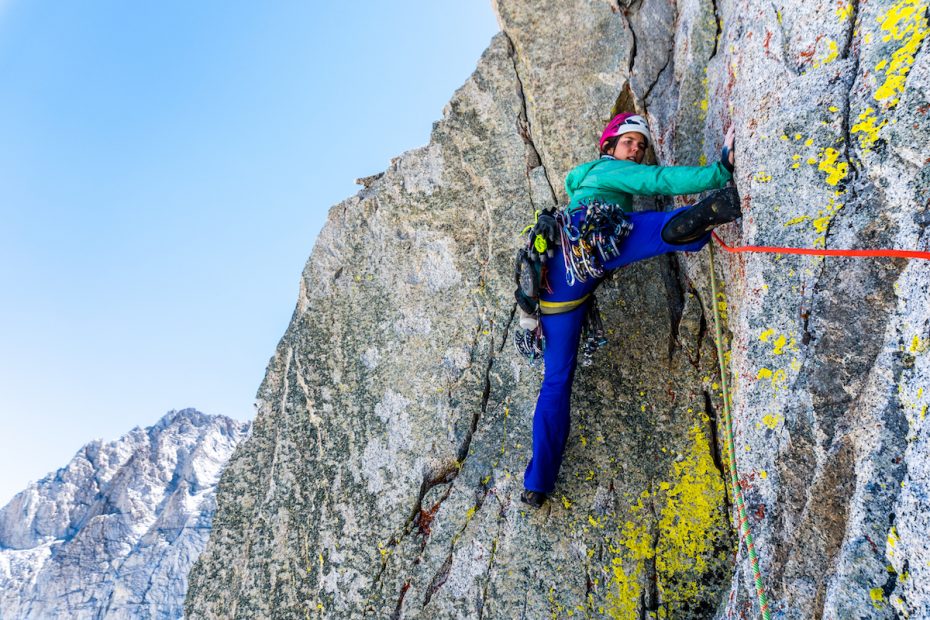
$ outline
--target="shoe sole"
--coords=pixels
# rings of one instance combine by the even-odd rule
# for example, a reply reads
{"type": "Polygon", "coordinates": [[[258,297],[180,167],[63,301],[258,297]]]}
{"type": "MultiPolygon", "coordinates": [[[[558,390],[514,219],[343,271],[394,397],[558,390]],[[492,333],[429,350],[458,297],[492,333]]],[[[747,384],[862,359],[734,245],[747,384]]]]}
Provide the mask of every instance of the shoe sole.
{"type": "Polygon", "coordinates": [[[737,202],[736,209],[737,215],[728,220],[729,215],[721,216],[721,213],[732,212],[727,194],[723,193],[713,197],[710,203],[702,207],[690,209],[676,216],[671,223],[670,227],[663,231],[662,238],[668,243],[678,245],[690,243],[699,239],[716,226],[732,221],[740,216],[737,202]],[[673,240],[666,238],[670,236],[673,240]]]}

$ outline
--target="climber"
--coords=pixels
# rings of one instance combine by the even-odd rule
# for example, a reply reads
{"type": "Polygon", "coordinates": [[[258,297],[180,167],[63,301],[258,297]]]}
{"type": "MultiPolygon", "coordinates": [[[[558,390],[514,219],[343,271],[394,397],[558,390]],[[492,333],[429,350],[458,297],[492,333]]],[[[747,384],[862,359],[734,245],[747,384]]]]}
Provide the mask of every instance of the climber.
{"type": "Polygon", "coordinates": [[[726,133],[720,162],[700,167],[667,167],[642,164],[651,136],[646,120],[638,115],[626,113],[615,116],[606,127],[600,139],[600,157],[571,169],[565,183],[570,202],[563,215],[572,229],[580,229],[592,207],[602,208],[606,205],[629,222],[611,229],[620,232],[608,241],[617,253],[592,273],[601,277],[573,278],[574,268],[570,251],[546,262],[548,289],[539,294],[539,314],[545,345],[543,353],[544,375],[534,414],[532,434],[532,455],[524,475],[524,489],[520,499],[534,508],[541,506],[554,488],[570,427],[570,398],[583,322],[591,306],[592,292],[611,271],[633,262],[671,252],[700,250],[709,241],[711,228],[734,220],[741,215],[735,188],[720,189],[695,204],[668,212],[658,211],[631,212],[632,195],[675,195],[696,193],[725,187],[732,177],[734,133],[732,126],[726,133]]]}

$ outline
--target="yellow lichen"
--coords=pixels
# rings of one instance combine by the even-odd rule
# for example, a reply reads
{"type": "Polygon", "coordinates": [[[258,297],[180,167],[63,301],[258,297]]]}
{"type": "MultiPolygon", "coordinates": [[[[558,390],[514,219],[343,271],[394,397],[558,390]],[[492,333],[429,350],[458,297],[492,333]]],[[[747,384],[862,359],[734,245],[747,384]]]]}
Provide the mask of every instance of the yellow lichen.
{"type": "Polygon", "coordinates": [[[930,340],[922,340],[918,335],[914,335],[913,339],[909,348],[909,353],[922,353],[926,351],[930,345],[930,340]]]}
{"type": "Polygon", "coordinates": [[[785,419],[779,415],[768,414],[763,417],[762,422],[765,426],[772,430],[777,429],[777,425],[785,419]]]}
{"type": "Polygon", "coordinates": [[[895,4],[883,15],[879,19],[881,29],[884,33],[882,39],[886,42],[893,40],[903,42],[901,46],[894,50],[889,60],[881,66],[885,71],[885,79],[873,95],[878,102],[886,102],[889,107],[897,104],[899,95],[904,91],[905,80],[914,62],[915,56],[925,38],[930,31],[926,14],[927,3],[920,0],[902,0],[895,4]]]}
{"type": "Polygon", "coordinates": [[[844,21],[848,19],[852,16],[853,10],[853,5],[847,2],[843,5],[835,10],[835,12],[840,21],[844,21]]]}
{"type": "MultiPolygon", "coordinates": [[[[639,618],[639,607],[645,575],[645,563],[654,557],[662,606],[659,617],[673,618],[692,605],[702,594],[702,578],[712,570],[719,570],[719,564],[728,562],[728,553],[720,553],[721,538],[728,531],[725,513],[720,510],[726,498],[723,484],[713,462],[709,443],[702,430],[703,426],[697,421],[690,430],[690,448],[672,464],[669,479],[660,481],[655,492],[643,490],[628,510],[628,519],[617,530],[616,536],[607,538],[607,548],[611,557],[605,571],[609,576],[605,607],[598,610],[600,617],[619,618],[633,620],[639,618]],[[656,526],[650,526],[653,512],[648,502],[664,501],[656,526]]],[[[588,523],[593,527],[604,527],[598,519],[588,516],[588,523]]]]}
{"type": "Polygon", "coordinates": [[[772,382],[773,388],[777,391],[780,385],[786,381],[786,372],[782,369],[778,369],[774,374],[772,378],[772,382]]]}
{"type": "Polygon", "coordinates": [[[690,449],[683,459],[673,463],[672,482],[669,489],[665,494],[666,502],[660,513],[658,543],[655,556],[661,597],[672,617],[676,617],[679,611],[698,596],[702,578],[712,567],[709,562],[715,560],[714,549],[726,529],[725,516],[720,510],[725,493],[722,482],[713,462],[708,441],[699,425],[695,424],[689,431],[691,439],[690,449]]]}
{"type": "Polygon", "coordinates": [[[822,158],[819,162],[818,169],[823,172],[828,173],[825,182],[831,186],[835,186],[847,176],[849,168],[848,162],[836,162],[840,154],[836,149],[827,147],[823,152],[822,158]]]}
{"type": "MultiPolygon", "coordinates": [[[[608,543],[608,550],[612,555],[609,570],[611,579],[607,593],[605,613],[610,618],[626,620],[638,618],[639,600],[642,588],[639,576],[643,574],[645,561],[655,556],[647,523],[627,521],[620,529],[616,545],[608,543]]],[[[637,504],[642,508],[642,499],[637,504]]]]}
{"type": "Polygon", "coordinates": [[[726,322],[728,318],[727,309],[728,311],[728,305],[726,299],[726,295],[722,292],[717,292],[717,309],[720,316],[721,321],[726,322]]]}
{"type": "MultiPolygon", "coordinates": [[[[907,76],[913,65],[916,54],[930,31],[928,27],[927,11],[928,3],[924,0],[901,0],[889,8],[886,12],[877,18],[884,42],[900,41],[901,45],[895,48],[888,57],[882,59],[874,67],[877,74],[883,73],[883,80],[873,94],[874,100],[880,103],[885,110],[895,107],[904,91],[907,76]]],[[[869,107],[859,115],[859,121],[849,129],[852,134],[859,134],[859,143],[864,152],[869,152],[878,140],[881,129],[888,124],[888,118],[880,118],[873,108],[869,107]]],[[[872,33],[867,33],[863,39],[864,43],[869,44],[872,40],[872,33]]]]}
{"type": "Polygon", "coordinates": [[[780,335],[773,344],[774,344],[773,354],[780,355],[784,353],[784,349],[787,343],[787,341],[784,335],[780,335]]]}
{"type": "Polygon", "coordinates": [[[887,119],[882,119],[879,123],[874,108],[870,107],[858,116],[859,121],[851,127],[850,132],[853,134],[860,134],[859,139],[860,148],[867,152],[875,145],[879,138],[880,130],[888,123],[887,119]]]}
{"type": "Polygon", "coordinates": [[[818,211],[818,217],[812,220],[813,227],[819,236],[814,241],[814,247],[825,247],[826,235],[830,223],[836,214],[845,204],[837,201],[837,198],[841,196],[844,192],[836,191],[830,198],[827,205],[822,209],[818,211]]]}
{"type": "Polygon", "coordinates": [[[828,64],[836,60],[839,54],[836,41],[829,39],[827,41],[827,53],[823,58],[815,60],[812,65],[816,68],[828,64]]]}
{"type": "Polygon", "coordinates": [[[810,219],[810,217],[806,215],[802,215],[791,219],[784,223],[785,228],[786,227],[795,225],[800,224],[810,219]]]}

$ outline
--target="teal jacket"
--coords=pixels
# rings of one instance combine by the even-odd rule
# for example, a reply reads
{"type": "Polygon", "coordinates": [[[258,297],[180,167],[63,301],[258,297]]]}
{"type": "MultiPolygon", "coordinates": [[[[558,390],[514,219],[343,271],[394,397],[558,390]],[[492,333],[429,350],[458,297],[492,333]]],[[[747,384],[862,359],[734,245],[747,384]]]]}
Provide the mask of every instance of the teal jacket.
{"type": "Polygon", "coordinates": [[[632,211],[632,195],[653,196],[691,194],[724,187],[731,178],[731,173],[719,162],[705,166],[657,166],[638,164],[632,161],[603,158],[579,165],[570,171],[565,182],[566,190],[571,201],[569,211],[575,210],[580,202],[594,198],[618,205],[626,212],[632,211]]]}

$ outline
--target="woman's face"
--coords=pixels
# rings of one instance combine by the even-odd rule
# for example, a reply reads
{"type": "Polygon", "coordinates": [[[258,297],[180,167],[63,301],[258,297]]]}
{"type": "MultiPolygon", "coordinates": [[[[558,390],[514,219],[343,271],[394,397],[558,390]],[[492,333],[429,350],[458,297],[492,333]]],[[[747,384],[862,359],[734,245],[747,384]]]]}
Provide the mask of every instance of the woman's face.
{"type": "Polygon", "coordinates": [[[637,163],[642,163],[645,155],[646,143],[644,136],[637,132],[628,132],[621,135],[614,149],[608,153],[617,159],[633,161],[637,163]]]}

